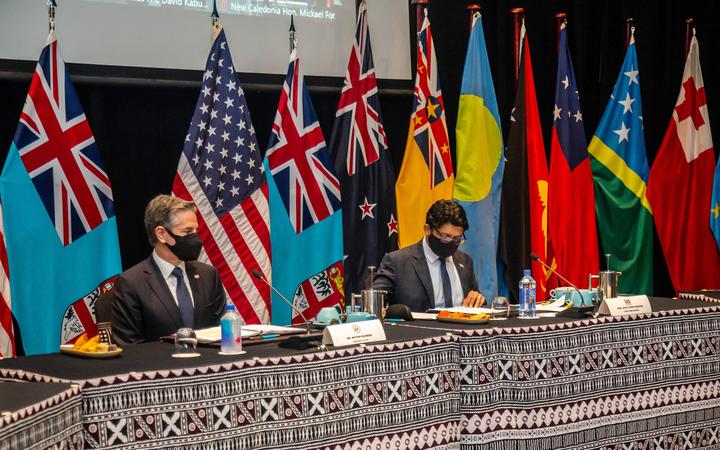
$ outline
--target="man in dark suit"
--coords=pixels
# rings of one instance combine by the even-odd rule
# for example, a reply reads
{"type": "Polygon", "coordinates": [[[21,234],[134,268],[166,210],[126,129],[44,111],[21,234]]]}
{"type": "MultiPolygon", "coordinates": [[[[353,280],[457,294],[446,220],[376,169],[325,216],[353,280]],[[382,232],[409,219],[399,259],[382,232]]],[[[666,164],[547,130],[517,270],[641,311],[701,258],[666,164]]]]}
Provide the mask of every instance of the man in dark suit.
{"type": "Polygon", "coordinates": [[[473,262],[470,256],[457,249],[463,242],[464,231],[469,227],[464,209],[458,203],[448,200],[438,200],[428,210],[424,227],[425,237],[416,244],[385,254],[373,284],[374,288],[388,291],[392,303],[399,303],[407,305],[411,311],[421,312],[429,309],[462,306],[478,307],[484,305],[485,299],[478,291],[478,284],[473,268],[473,262]]]}
{"type": "Polygon", "coordinates": [[[145,227],[150,242],[154,249],[150,257],[122,273],[116,277],[112,307],[112,325],[113,337],[118,343],[129,344],[156,340],[161,337],[169,335],[184,327],[200,329],[218,325],[226,304],[224,292],[216,269],[206,264],[196,261],[202,248],[202,243],[197,232],[198,223],[194,204],[172,196],[160,195],[150,201],[145,211],[145,227]]]}

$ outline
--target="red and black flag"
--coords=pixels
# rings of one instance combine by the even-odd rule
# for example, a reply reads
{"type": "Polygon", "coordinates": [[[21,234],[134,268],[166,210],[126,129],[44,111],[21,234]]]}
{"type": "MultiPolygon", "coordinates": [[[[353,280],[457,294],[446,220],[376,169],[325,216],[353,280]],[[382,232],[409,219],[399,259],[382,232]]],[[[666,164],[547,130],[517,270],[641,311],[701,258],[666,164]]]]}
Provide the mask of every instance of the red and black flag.
{"type": "Polygon", "coordinates": [[[518,284],[525,268],[532,268],[532,275],[537,284],[537,299],[544,299],[547,295],[551,273],[537,262],[532,262],[529,255],[532,251],[549,264],[554,265],[547,229],[548,170],[543,138],[540,123],[529,45],[523,24],[521,30],[520,45],[521,53],[515,101],[511,116],[508,143],[505,153],[506,160],[501,211],[501,230],[500,253],[506,267],[505,279],[513,296],[517,299],[518,284]]]}

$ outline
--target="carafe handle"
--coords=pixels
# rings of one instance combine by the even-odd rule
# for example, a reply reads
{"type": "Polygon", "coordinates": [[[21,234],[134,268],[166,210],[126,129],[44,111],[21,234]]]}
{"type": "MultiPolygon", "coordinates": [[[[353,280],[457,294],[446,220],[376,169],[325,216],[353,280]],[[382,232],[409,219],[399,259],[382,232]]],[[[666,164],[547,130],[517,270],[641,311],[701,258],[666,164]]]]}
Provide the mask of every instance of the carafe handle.
{"type": "Polygon", "coordinates": [[[595,275],[589,274],[588,277],[588,289],[591,290],[593,289],[592,285],[592,281],[593,279],[597,279],[599,284],[600,277],[598,276],[600,275],[595,275]]]}

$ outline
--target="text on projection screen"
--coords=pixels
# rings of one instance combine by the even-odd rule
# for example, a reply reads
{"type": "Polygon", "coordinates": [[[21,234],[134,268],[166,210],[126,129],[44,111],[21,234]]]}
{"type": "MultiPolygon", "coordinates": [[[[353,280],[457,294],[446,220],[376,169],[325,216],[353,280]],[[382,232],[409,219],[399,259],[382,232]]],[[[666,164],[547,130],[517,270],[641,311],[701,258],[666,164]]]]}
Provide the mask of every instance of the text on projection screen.
{"type": "MultiPolygon", "coordinates": [[[[56,13],[56,31],[65,60],[70,63],[203,70],[210,46],[210,14],[213,0],[61,0],[56,13]]],[[[305,75],[344,76],[354,35],[355,21],[355,0],[217,0],[218,11],[228,39],[237,72],[286,74],[288,61],[290,16],[294,17],[299,56],[305,75]]],[[[406,0],[367,0],[372,48],[377,77],[384,79],[410,79],[410,48],[408,26],[408,4],[406,0]]],[[[0,8],[0,59],[37,60],[47,36],[47,9],[45,0],[1,0],[0,8]]]]}

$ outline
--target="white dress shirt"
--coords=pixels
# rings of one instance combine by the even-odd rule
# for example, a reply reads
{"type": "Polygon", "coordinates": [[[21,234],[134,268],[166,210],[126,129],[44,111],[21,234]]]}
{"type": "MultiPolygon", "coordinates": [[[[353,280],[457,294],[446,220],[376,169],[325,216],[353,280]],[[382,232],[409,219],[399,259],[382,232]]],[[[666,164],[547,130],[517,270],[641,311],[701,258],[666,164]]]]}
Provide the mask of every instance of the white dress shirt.
{"type": "MultiPolygon", "coordinates": [[[[153,258],[161,273],[163,278],[168,286],[175,302],[179,306],[177,296],[177,278],[172,273],[176,266],[175,266],[158,256],[154,249],[152,253],[153,258]]],[[[183,271],[183,279],[189,293],[191,301],[194,307],[194,300],[192,290],[189,284],[188,276],[185,268],[185,264],[182,260],[178,266],[183,271]]]]}
{"type": "MultiPolygon", "coordinates": [[[[445,308],[445,301],[443,293],[441,273],[439,256],[434,253],[427,243],[427,238],[423,238],[422,242],[424,252],[431,278],[434,296],[434,302],[435,308],[445,308]]],[[[450,279],[453,306],[462,306],[464,298],[460,278],[453,260],[452,256],[448,256],[445,261],[446,268],[450,279]]]]}

